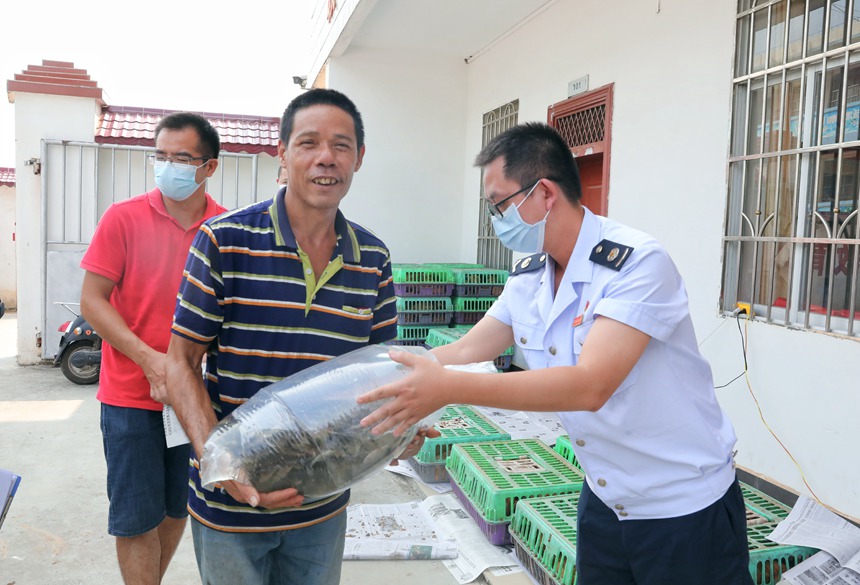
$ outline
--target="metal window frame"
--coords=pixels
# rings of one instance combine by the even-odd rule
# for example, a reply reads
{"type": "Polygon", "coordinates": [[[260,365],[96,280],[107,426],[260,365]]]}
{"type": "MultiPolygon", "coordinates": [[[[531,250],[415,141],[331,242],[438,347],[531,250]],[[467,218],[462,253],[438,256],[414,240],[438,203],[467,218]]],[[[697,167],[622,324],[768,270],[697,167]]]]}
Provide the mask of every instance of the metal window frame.
{"type": "MultiPolygon", "coordinates": [[[[845,142],[845,118],[848,101],[848,82],[851,65],[860,63],[860,42],[850,43],[860,23],[854,19],[855,0],[844,0],[843,45],[829,50],[830,20],[835,0],[825,0],[823,4],[822,50],[809,55],[810,0],[804,2],[802,55],[789,62],[789,31],[791,27],[791,0],[769,0],[742,10],[744,1],[739,2],[736,18],[733,64],[737,76],[732,79],[731,125],[727,162],[727,194],[723,241],[723,288],[720,301],[723,314],[730,314],[736,301],[753,302],[755,319],[787,327],[822,332],[839,337],[860,338],[860,329],[854,327],[860,263],[860,213],[856,208],[843,218],[837,234],[837,213],[827,221],[817,209],[822,192],[822,153],[832,153],[835,158],[834,198],[837,206],[841,198],[844,151],[860,149],[860,139],[845,142]],[[833,315],[834,286],[827,287],[824,314],[811,312],[813,256],[815,245],[829,246],[826,277],[831,284],[835,277],[837,245],[849,245],[849,273],[847,318],[833,315]],[[836,135],[832,143],[822,144],[826,101],[827,73],[842,66],[836,135]],[[789,75],[799,70],[799,109],[797,119],[799,138],[785,148],[783,133],[791,118],[787,94],[789,75]],[[789,246],[786,306],[782,308],[773,305],[777,271],[776,252],[780,242],[789,246]],[[782,58],[779,65],[771,66],[771,37],[775,7],[784,5],[782,58]],[[764,68],[753,72],[754,19],[767,16],[764,68]],[[762,87],[761,112],[758,122],[761,133],[755,153],[750,151],[754,84],[762,87]],[[784,195],[793,197],[790,237],[779,236],[779,217],[784,195]],[[768,95],[775,77],[779,80],[778,111],[779,130],[766,133],[768,114],[776,110],[768,95]],[[793,192],[787,191],[783,167],[790,168],[788,157],[794,157],[793,192]],[[806,226],[824,226],[826,237],[815,237],[806,226]],[[751,164],[758,164],[756,181],[749,183],[747,175],[751,164]],[[773,189],[772,211],[765,216],[768,187],[773,189]],[[749,217],[744,211],[755,197],[755,217],[749,217]],[[741,287],[747,285],[751,299],[739,298],[741,287]],[[850,224],[855,231],[855,238],[844,237],[850,224]],[[771,176],[769,166],[775,156],[775,176],[771,176]],[[742,275],[751,270],[750,282],[745,284],[742,275]],[[742,151],[737,151],[735,143],[743,136],[742,151]],[[764,270],[769,271],[768,281],[763,281],[764,270]],[[745,39],[738,38],[742,31],[750,37],[745,39]],[[745,90],[745,100],[736,97],[745,90]],[[751,255],[744,246],[752,247],[751,255]]],[[[856,206],[860,201],[860,195],[855,192],[852,196],[856,206]]]]}

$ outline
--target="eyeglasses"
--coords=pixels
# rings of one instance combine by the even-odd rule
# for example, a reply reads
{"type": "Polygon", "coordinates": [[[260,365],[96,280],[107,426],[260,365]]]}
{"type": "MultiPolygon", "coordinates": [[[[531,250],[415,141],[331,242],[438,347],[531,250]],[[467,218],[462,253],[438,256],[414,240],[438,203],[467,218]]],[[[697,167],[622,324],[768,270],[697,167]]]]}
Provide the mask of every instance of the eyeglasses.
{"type": "Polygon", "coordinates": [[[527,198],[540,181],[542,179],[538,179],[534,183],[527,186],[506,197],[495,203],[488,199],[487,200],[488,205],[487,212],[490,217],[499,217],[503,215],[503,210],[499,207],[514,197],[526,191],[530,191],[526,196],[527,198]]]}
{"type": "Polygon", "coordinates": [[[157,163],[182,164],[183,165],[192,165],[194,161],[204,161],[199,165],[194,166],[201,166],[213,158],[208,156],[195,157],[181,156],[176,156],[174,157],[157,154],[148,154],[147,159],[150,164],[154,165],[157,163]]]}

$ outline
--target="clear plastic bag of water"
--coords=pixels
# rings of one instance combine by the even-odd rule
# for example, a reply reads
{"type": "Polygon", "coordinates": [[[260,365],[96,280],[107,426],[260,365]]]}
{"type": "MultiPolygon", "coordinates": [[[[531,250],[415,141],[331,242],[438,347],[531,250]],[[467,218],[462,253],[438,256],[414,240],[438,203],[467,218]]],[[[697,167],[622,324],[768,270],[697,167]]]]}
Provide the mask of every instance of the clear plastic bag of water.
{"type": "MultiPolygon", "coordinates": [[[[357,404],[356,398],[362,394],[408,375],[410,369],[388,358],[389,346],[373,344],[310,367],[262,389],[216,425],[206,442],[201,463],[201,480],[209,490],[217,481],[234,480],[251,485],[263,493],[292,487],[309,499],[317,499],[340,492],[383,467],[403,451],[421,427],[432,426],[444,410],[438,410],[397,438],[390,431],[380,435],[371,435],[370,428],[360,426],[361,419],[376,410],[382,403],[357,404]]],[[[396,349],[432,358],[424,347],[403,346],[396,349]]]]}

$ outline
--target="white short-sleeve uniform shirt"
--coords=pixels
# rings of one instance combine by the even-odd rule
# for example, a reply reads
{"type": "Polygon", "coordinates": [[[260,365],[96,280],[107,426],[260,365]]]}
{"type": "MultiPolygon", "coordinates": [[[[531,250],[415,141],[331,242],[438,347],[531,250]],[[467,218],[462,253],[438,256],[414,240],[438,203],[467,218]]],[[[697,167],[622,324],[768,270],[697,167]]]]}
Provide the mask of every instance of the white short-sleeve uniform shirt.
{"type": "Polygon", "coordinates": [[[628,324],[652,337],[641,359],[603,407],[597,412],[559,412],[592,491],[623,520],[677,517],[701,510],[721,498],[735,478],[732,451],[737,438],[730,422],[716,400],[710,367],[698,351],[684,284],[669,255],[657,241],[645,234],[586,210],[580,235],[558,290],[553,299],[554,263],[547,256],[544,267],[512,275],[488,315],[512,327],[515,340],[530,369],[576,365],[583,344],[595,319],[606,317],[628,324]],[[590,254],[603,239],[632,248],[619,271],[588,260],[590,254]]]}

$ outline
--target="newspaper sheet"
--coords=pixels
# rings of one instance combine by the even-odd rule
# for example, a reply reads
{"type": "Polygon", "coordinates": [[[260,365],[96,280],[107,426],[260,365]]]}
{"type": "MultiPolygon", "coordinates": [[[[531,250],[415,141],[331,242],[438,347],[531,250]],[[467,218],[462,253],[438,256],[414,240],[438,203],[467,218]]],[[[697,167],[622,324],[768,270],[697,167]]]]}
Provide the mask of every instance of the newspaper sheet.
{"type": "Polygon", "coordinates": [[[551,446],[555,443],[557,438],[561,435],[567,434],[557,414],[552,412],[537,412],[517,411],[478,406],[478,410],[487,416],[511,435],[512,439],[536,438],[551,446]]]}
{"type": "Polygon", "coordinates": [[[455,559],[442,561],[460,584],[470,583],[487,569],[493,567],[505,567],[509,573],[517,569],[516,560],[511,557],[509,548],[491,545],[478,526],[461,504],[450,494],[427,497],[421,505],[435,521],[437,530],[443,537],[455,540],[460,554],[455,559]]]}
{"type": "Polygon", "coordinates": [[[847,568],[842,567],[834,557],[825,551],[821,551],[782,574],[781,585],[860,585],[860,575],[847,568]]]}
{"type": "Polygon", "coordinates": [[[412,478],[423,483],[430,489],[438,493],[446,493],[452,490],[450,482],[432,483],[427,483],[423,482],[418,474],[408,460],[400,460],[396,466],[388,465],[384,468],[393,473],[412,478]]]}
{"type": "Polygon", "coordinates": [[[860,583],[860,529],[807,497],[801,496],[787,518],[781,521],[769,536],[770,540],[782,544],[814,547],[828,552],[842,570],[837,571],[826,561],[826,557],[815,555],[816,561],[807,566],[816,565],[817,570],[812,570],[809,575],[796,577],[799,580],[791,581],[787,571],[784,577],[788,582],[803,585],[832,584],[837,585],[860,583]]]}
{"type": "Polygon", "coordinates": [[[400,504],[386,505],[374,505],[366,504],[350,506],[347,511],[348,516],[345,545],[343,559],[348,560],[379,560],[448,559],[458,556],[456,543],[439,538],[430,517],[418,501],[400,504]]]}

